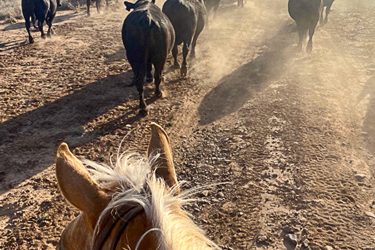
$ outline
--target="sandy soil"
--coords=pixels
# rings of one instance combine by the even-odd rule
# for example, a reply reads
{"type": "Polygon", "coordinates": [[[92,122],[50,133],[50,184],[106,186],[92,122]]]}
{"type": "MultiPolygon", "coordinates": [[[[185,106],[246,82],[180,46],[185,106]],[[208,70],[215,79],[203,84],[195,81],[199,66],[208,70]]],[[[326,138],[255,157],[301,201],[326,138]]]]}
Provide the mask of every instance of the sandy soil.
{"type": "Polygon", "coordinates": [[[286,10],[286,1],[277,0],[248,1],[242,10],[228,3],[221,8],[216,19],[212,21],[199,40],[196,61],[191,64],[189,75],[186,79],[180,79],[178,73],[168,70],[162,87],[167,94],[166,99],[152,100],[153,85],[148,85],[146,94],[151,110],[150,115],[144,119],[137,116],[137,90],[124,86],[131,81],[132,74],[124,55],[120,32],[125,13],[121,7],[101,15],[95,14],[88,19],[83,13],[61,11],[56,21],[56,36],[44,41],[35,32],[36,44],[26,44],[26,33],[22,22],[14,24],[0,22],[0,249],[54,249],[62,229],[79,212],[66,204],[58,191],[54,174],[54,156],[57,145],[62,141],[68,142],[79,156],[99,161],[107,161],[125,135],[125,148],[145,152],[149,131],[149,123],[154,120],[165,127],[173,142],[179,179],[188,181],[186,188],[222,182],[232,182],[198,196],[205,199],[187,207],[197,222],[215,242],[225,249],[375,249],[375,75],[375,4],[370,0],[336,0],[329,24],[318,28],[312,55],[296,52],[297,35],[286,10]]]}

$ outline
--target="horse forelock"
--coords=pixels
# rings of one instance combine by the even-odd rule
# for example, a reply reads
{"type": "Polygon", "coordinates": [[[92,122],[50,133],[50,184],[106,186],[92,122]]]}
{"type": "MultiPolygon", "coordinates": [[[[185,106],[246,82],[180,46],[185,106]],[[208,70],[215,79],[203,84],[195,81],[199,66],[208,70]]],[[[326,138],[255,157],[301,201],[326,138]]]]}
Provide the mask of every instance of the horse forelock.
{"type": "Polygon", "coordinates": [[[93,244],[98,244],[98,240],[95,236],[102,234],[100,237],[106,237],[104,232],[112,229],[120,221],[125,225],[139,213],[139,209],[144,212],[152,227],[139,240],[138,245],[140,244],[145,235],[152,232],[158,241],[157,244],[161,250],[174,249],[202,249],[219,248],[205,236],[203,231],[191,220],[189,214],[181,206],[191,201],[190,197],[194,190],[187,191],[177,194],[177,187],[168,187],[164,180],[156,177],[153,165],[160,154],[155,154],[149,160],[139,154],[125,153],[117,156],[116,162],[111,162],[111,166],[90,161],[85,160],[83,161],[93,176],[103,188],[112,192],[112,199],[108,205],[103,211],[100,216],[94,231],[93,244]]]}

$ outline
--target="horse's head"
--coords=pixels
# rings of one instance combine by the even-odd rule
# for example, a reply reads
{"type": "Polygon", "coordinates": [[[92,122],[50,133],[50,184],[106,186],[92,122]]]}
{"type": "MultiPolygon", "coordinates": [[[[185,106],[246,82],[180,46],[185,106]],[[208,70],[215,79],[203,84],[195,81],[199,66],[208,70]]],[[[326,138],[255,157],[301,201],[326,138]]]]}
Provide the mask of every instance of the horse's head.
{"type": "Polygon", "coordinates": [[[184,202],[183,195],[179,194],[179,188],[174,168],[172,152],[168,136],[162,128],[156,124],[151,124],[151,138],[148,149],[148,155],[151,163],[144,157],[132,154],[119,156],[114,166],[110,167],[87,161],[89,167],[85,167],[82,162],[73,155],[65,143],[61,144],[57,152],[56,173],[60,189],[65,198],[73,205],[80,210],[81,214],[70,223],[63,232],[59,245],[59,249],[183,249],[210,248],[215,246],[192,221],[181,207],[184,202]]]}

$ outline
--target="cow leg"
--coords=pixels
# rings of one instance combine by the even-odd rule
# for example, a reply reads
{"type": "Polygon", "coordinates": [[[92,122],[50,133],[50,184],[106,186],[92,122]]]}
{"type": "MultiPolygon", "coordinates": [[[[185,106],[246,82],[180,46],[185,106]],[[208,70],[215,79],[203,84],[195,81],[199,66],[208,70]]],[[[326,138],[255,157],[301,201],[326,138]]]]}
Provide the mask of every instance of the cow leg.
{"type": "Polygon", "coordinates": [[[46,22],[48,26],[47,37],[51,37],[52,29],[52,22],[50,21],[46,21],[46,22]]]}
{"type": "Polygon", "coordinates": [[[101,13],[100,6],[100,0],[96,0],[95,3],[96,9],[98,14],[99,13],[100,14],[101,13]]]}
{"type": "Polygon", "coordinates": [[[198,21],[197,26],[195,33],[194,33],[192,42],[191,47],[191,52],[190,57],[194,59],[195,57],[195,51],[197,40],[201,32],[203,31],[204,27],[204,22],[199,22],[198,21]]]}
{"type": "Polygon", "coordinates": [[[174,59],[174,63],[173,67],[177,69],[181,68],[180,67],[179,63],[178,62],[178,46],[176,42],[175,42],[174,46],[172,50],[172,54],[174,59]]]}
{"type": "Polygon", "coordinates": [[[328,21],[328,16],[331,10],[331,6],[333,5],[329,5],[328,7],[327,5],[325,19],[324,18],[324,23],[325,25],[328,21]]]}
{"type": "Polygon", "coordinates": [[[46,35],[45,35],[43,27],[44,21],[42,21],[38,20],[38,26],[41,33],[41,37],[44,39],[46,38],[46,35]]]}
{"type": "Polygon", "coordinates": [[[309,39],[307,47],[307,52],[310,53],[312,52],[313,42],[312,43],[313,36],[315,32],[315,30],[316,24],[314,25],[310,25],[309,30],[309,39]]]}
{"type": "Polygon", "coordinates": [[[324,13],[325,7],[323,7],[320,13],[320,25],[324,25],[324,19],[323,16],[324,18],[324,13]]]}
{"type": "Polygon", "coordinates": [[[55,33],[54,32],[52,26],[53,21],[54,17],[54,15],[52,15],[48,17],[46,21],[46,22],[48,26],[47,36],[50,37],[52,36],[50,35],[55,33]]]}
{"type": "Polygon", "coordinates": [[[149,83],[153,81],[152,67],[152,63],[150,62],[148,62],[147,65],[146,78],[146,82],[149,83]]]}
{"type": "Polygon", "coordinates": [[[195,49],[198,37],[199,34],[195,34],[195,35],[192,42],[190,57],[194,59],[195,59],[196,54],[195,53],[195,49]]]}
{"type": "Polygon", "coordinates": [[[187,75],[187,56],[189,52],[189,43],[185,42],[183,44],[183,60],[180,72],[181,76],[184,77],[187,75]]]}
{"type": "Polygon", "coordinates": [[[31,21],[33,26],[37,31],[38,29],[36,22],[36,17],[34,13],[31,17],[31,21]]]}
{"type": "Polygon", "coordinates": [[[297,47],[299,51],[302,51],[302,48],[306,32],[305,28],[300,25],[297,25],[297,27],[299,38],[298,46],[297,47]]]}
{"type": "Polygon", "coordinates": [[[157,63],[154,64],[155,72],[154,71],[155,89],[155,96],[159,98],[164,96],[160,88],[160,86],[162,79],[162,74],[165,62],[165,59],[164,61],[157,63]]]}
{"type": "Polygon", "coordinates": [[[92,15],[90,14],[90,10],[91,0],[87,0],[86,2],[87,6],[87,16],[88,16],[92,15]]]}
{"type": "Polygon", "coordinates": [[[140,111],[138,112],[142,115],[147,115],[147,107],[146,103],[144,99],[144,91],[143,86],[145,74],[144,69],[140,69],[142,70],[137,74],[135,75],[134,84],[136,87],[139,94],[139,105],[140,111]]]}
{"type": "Polygon", "coordinates": [[[219,4],[217,4],[213,9],[213,19],[215,19],[217,14],[217,9],[218,11],[219,4]]]}
{"type": "Polygon", "coordinates": [[[28,36],[29,42],[30,44],[34,43],[34,40],[31,34],[30,29],[31,25],[30,21],[30,17],[26,18],[25,19],[25,26],[28,33],[29,38],[28,36]]]}

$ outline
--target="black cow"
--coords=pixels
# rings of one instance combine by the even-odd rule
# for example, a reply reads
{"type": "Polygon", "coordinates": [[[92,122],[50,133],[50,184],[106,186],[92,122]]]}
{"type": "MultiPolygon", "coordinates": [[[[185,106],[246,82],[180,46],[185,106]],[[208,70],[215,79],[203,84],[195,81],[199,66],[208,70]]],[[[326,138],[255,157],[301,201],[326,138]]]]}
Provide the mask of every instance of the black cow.
{"type": "Polygon", "coordinates": [[[204,27],[207,20],[207,13],[206,8],[202,0],[167,0],[163,6],[163,12],[167,15],[171,22],[174,28],[176,36],[176,40],[172,52],[174,59],[174,65],[176,68],[180,68],[177,57],[178,55],[178,45],[183,44],[183,60],[181,68],[181,75],[186,77],[187,71],[187,56],[191,47],[191,57],[195,58],[195,49],[197,40],[204,27]]]}
{"type": "Polygon", "coordinates": [[[47,36],[49,36],[53,33],[52,26],[53,20],[56,14],[57,6],[61,6],[60,0],[22,0],[21,4],[22,6],[22,10],[25,21],[25,25],[29,36],[29,42],[32,43],[35,41],[31,35],[30,29],[31,25],[31,20],[35,25],[35,18],[38,23],[38,28],[41,33],[42,38],[45,38],[45,34],[43,28],[44,21],[48,24],[48,29],[47,36]]]}
{"type": "Polygon", "coordinates": [[[309,33],[309,39],[307,47],[307,51],[309,54],[312,50],[313,45],[312,42],[313,36],[315,32],[316,27],[319,20],[322,8],[322,0],[289,0],[288,5],[288,9],[290,16],[294,19],[296,23],[299,36],[299,44],[298,46],[300,50],[302,50],[302,46],[308,30],[309,33]]]}
{"type": "MultiPolygon", "coordinates": [[[[97,12],[100,13],[101,1],[102,0],[87,0],[86,5],[87,3],[87,15],[90,16],[90,8],[91,2],[95,1],[97,12]]],[[[108,8],[109,4],[109,0],[106,0],[106,5],[108,8]]]]}
{"type": "Polygon", "coordinates": [[[161,97],[162,93],[160,89],[160,85],[162,78],[162,74],[167,57],[173,47],[175,39],[175,33],[172,25],[167,16],[152,2],[145,0],[139,0],[135,4],[125,1],[125,6],[128,11],[133,10],[125,19],[122,30],[122,37],[126,52],[127,58],[134,72],[134,76],[133,85],[135,85],[139,93],[140,103],[140,112],[143,116],[147,114],[147,106],[144,99],[143,87],[145,76],[147,76],[147,81],[152,81],[152,64],[154,67],[154,79],[156,87],[155,94],[157,97],[161,97]]]}
{"type": "Polygon", "coordinates": [[[334,1],[335,0],[323,0],[323,8],[321,12],[321,16],[320,21],[322,25],[326,24],[328,21],[328,16],[331,10],[332,5],[334,1]],[[324,13],[324,9],[326,13],[325,14],[325,18],[323,18],[324,13]]]}

